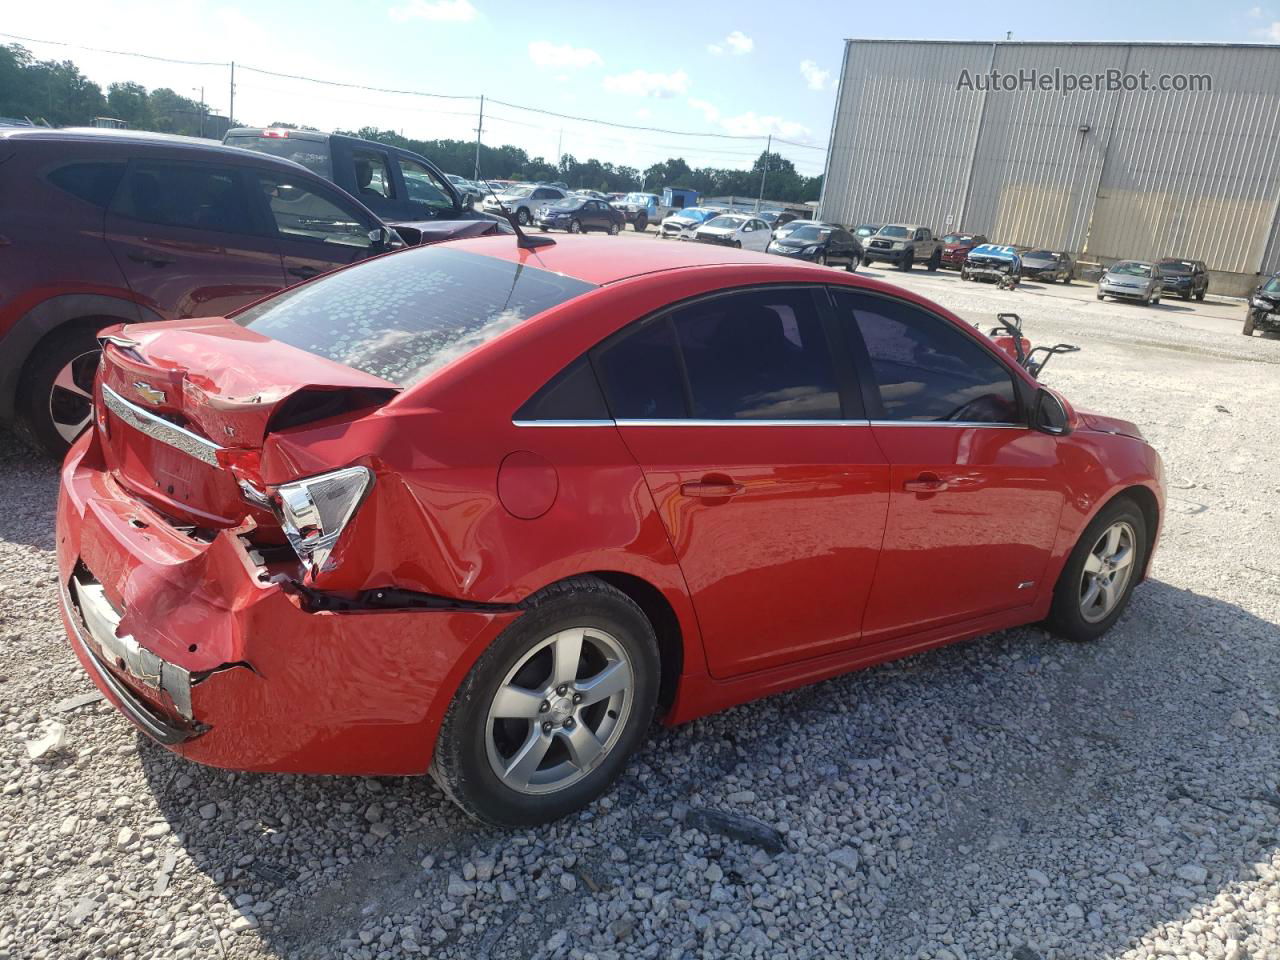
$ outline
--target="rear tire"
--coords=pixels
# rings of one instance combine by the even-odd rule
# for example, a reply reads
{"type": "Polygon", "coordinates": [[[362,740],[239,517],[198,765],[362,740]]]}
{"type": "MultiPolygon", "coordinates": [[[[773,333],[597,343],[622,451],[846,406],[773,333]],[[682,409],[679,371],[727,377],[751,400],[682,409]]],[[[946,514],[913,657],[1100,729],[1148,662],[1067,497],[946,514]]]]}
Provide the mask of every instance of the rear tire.
{"type": "Polygon", "coordinates": [[[617,236],[619,232],[619,225],[615,222],[611,222],[609,226],[608,231],[610,236],[617,236]]]}
{"type": "Polygon", "coordinates": [[[1195,294],[1195,299],[1200,302],[1203,302],[1207,293],[1207,287],[1203,288],[1195,294]]]}
{"type": "Polygon", "coordinates": [[[1085,529],[1068,559],[1055,587],[1053,603],[1046,624],[1052,632],[1066,639],[1080,642],[1094,640],[1106,633],[1122,614],[1145,567],[1149,544],[1146,520],[1142,511],[1130,498],[1121,496],[1108,503],[1085,529]],[[1100,587],[1091,604],[1090,591],[1099,576],[1110,577],[1114,595],[1108,605],[1101,602],[1105,599],[1106,587],[1100,587]],[[1116,554],[1119,564],[1113,567],[1098,557],[1109,552],[1116,554]],[[1126,563],[1121,556],[1126,543],[1130,551],[1126,563]],[[1115,551],[1107,540],[1116,536],[1115,551]]]}
{"type": "Polygon", "coordinates": [[[638,218],[633,225],[635,232],[646,232],[648,224],[647,218],[638,218]]]}
{"type": "Polygon", "coordinates": [[[115,321],[104,318],[100,323],[63,327],[46,337],[27,360],[19,382],[16,406],[20,424],[33,441],[49,456],[61,459],[77,436],[92,422],[92,384],[100,353],[96,332],[115,321]]]}
{"type": "Polygon", "coordinates": [[[481,656],[458,689],[443,721],[430,772],[443,791],[470,817],[496,826],[519,827],[548,823],[582,808],[609,788],[644,737],[653,718],[661,669],[654,630],[638,606],[626,595],[594,577],[581,577],[555,584],[526,601],[529,610],[507,628],[481,656]],[[578,707],[575,691],[589,699],[591,683],[614,669],[611,678],[627,684],[616,693],[578,707]],[[537,759],[522,772],[515,767],[519,754],[541,749],[537,759]],[[573,663],[557,670],[557,657],[567,648],[573,663]],[[500,713],[500,704],[514,712],[500,713]],[[577,740],[585,732],[591,739],[577,740]]]}
{"type": "Polygon", "coordinates": [[[939,252],[935,250],[934,254],[930,258],[927,263],[927,269],[931,272],[937,272],[941,262],[941,257],[939,252]]]}
{"type": "Polygon", "coordinates": [[[851,256],[846,264],[846,271],[853,274],[861,263],[860,259],[856,256],[851,256]]]}

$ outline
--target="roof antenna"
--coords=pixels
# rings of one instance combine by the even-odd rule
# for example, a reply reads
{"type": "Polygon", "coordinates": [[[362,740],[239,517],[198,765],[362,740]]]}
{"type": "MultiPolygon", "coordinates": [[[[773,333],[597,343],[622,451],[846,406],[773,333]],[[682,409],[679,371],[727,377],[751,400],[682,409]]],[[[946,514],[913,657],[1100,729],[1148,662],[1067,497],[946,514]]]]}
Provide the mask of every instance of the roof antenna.
{"type": "Polygon", "coordinates": [[[521,249],[534,249],[541,247],[555,245],[556,241],[548,236],[530,236],[524,233],[516,217],[512,215],[502,202],[497,191],[492,186],[487,179],[483,179],[484,184],[490,189],[495,201],[506,217],[517,237],[517,246],[521,249]]]}

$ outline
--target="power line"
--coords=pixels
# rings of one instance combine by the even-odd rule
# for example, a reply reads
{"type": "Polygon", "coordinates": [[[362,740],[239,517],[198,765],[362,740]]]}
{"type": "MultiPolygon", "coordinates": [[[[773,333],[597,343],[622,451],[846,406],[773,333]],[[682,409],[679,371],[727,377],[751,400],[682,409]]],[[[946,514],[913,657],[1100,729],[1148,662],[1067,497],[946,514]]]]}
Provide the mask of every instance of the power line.
{"type": "Polygon", "coordinates": [[[421,91],[378,87],[335,81],[271,71],[242,64],[236,64],[240,69],[252,72],[275,77],[338,87],[390,94],[426,97],[455,100],[479,100],[478,95],[455,95],[432,93],[421,91]]]}
{"type": "Polygon", "coordinates": [[[0,36],[30,43],[39,43],[81,50],[169,63],[185,65],[220,67],[230,67],[229,62],[202,61],[187,60],[119,50],[79,45],[70,43],[27,37],[0,32],[0,36]]]}

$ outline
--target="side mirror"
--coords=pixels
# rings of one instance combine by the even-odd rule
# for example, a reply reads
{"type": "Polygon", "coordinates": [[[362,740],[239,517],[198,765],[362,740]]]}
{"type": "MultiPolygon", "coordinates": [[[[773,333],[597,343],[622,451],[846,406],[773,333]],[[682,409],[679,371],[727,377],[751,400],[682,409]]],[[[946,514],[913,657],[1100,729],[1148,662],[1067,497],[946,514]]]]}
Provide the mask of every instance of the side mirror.
{"type": "Polygon", "coordinates": [[[1055,436],[1067,434],[1069,425],[1066,409],[1056,395],[1041,387],[1036,396],[1031,426],[1038,431],[1055,436]]]}
{"type": "Polygon", "coordinates": [[[393,249],[404,245],[404,243],[396,233],[387,227],[377,227],[368,231],[368,237],[372,245],[384,249],[393,249]]]}

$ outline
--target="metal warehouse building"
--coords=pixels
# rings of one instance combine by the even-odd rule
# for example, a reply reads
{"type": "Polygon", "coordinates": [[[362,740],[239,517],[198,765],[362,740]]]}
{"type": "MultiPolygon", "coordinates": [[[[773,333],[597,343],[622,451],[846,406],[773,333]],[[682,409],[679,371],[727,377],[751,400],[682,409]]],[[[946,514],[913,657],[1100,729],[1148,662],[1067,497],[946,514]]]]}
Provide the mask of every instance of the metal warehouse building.
{"type": "Polygon", "coordinates": [[[929,225],[937,232],[962,229],[987,235],[995,242],[1066,250],[1086,260],[1151,259],[1168,256],[1203,260],[1212,272],[1210,291],[1243,295],[1259,273],[1280,269],[1280,47],[1258,45],[977,42],[848,40],[846,45],[820,208],[822,218],[847,224],[901,222],[929,225]],[[1063,93],[1072,84],[1096,86],[1063,93]]]}

